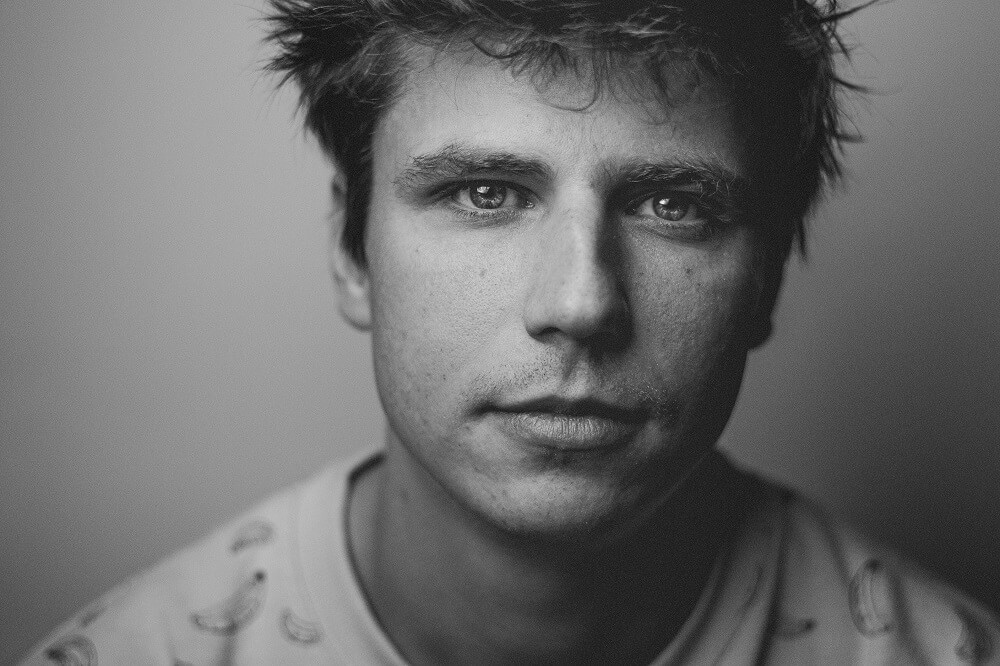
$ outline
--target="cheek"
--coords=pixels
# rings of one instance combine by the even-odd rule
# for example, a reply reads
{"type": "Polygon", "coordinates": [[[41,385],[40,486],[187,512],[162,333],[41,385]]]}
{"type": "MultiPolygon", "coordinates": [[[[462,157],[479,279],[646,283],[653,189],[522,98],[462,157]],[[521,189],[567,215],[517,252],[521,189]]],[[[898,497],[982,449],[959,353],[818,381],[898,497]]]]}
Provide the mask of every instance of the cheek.
{"type": "Polygon", "coordinates": [[[702,262],[696,257],[672,262],[669,269],[658,272],[659,280],[643,280],[644,287],[640,292],[641,303],[636,309],[637,329],[646,333],[640,336],[640,345],[645,346],[650,357],[659,359],[661,371],[686,384],[699,384],[699,378],[716,377],[718,367],[734,360],[741,363],[747,347],[747,335],[757,291],[750,262],[743,259],[743,252],[702,262]]]}
{"type": "Polygon", "coordinates": [[[463,379],[463,369],[489,345],[490,332],[498,330],[503,300],[499,277],[483,268],[496,262],[469,247],[457,247],[455,240],[433,235],[419,238],[398,228],[391,234],[379,234],[374,236],[369,270],[373,321],[372,331],[376,370],[385,382],[404,383],[413,391],[434,393],[456,389],[463,379]]]}

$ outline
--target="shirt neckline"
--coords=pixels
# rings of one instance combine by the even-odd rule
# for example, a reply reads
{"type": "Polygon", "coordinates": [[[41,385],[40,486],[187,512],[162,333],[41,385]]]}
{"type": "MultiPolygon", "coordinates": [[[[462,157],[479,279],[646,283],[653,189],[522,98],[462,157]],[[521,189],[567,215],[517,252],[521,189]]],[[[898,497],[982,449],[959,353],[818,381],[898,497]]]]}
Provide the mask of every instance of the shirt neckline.
{"type": "MultiPolygon", "coordinates": [[[[298,504],[297,534],[299,566],[304,587],[302,593],[311,601],[332,651],[348,663],[375,663],[390,666],[408,666],[406,661],[378,622],[358,578],[349,544],[347,512],[352,485],[363,473],[383,460],[383,452],[368,450],[329,467],[317,480],[303,487],[298,504]]],[[[664,666],[715,654],[717,659],[730,652],[735,645],[762,640],[776,583],[782,529],[778,511],[770,510],[777,499],[774,492],[759,499],[759,508],[750,512],[741,525],[738,536],[718,554],[710,575],[693,609],[674,638],[652,662],[650,666],[664,666]]],[[[767,486],[737,470],[731,472],[753,485],[757,494],[767,486]]]]}

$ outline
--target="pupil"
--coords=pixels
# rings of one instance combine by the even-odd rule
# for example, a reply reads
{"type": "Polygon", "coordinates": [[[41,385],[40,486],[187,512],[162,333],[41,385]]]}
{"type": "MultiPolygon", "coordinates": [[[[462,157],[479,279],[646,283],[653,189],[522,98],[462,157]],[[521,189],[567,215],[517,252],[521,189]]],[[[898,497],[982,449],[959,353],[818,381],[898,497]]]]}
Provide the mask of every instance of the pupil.
{"type": "Polygon", "coordinates": [[[664,197],[657,200],[654,205],[654,211],[657,216],[670,221],[680,221],[686,214],[691,206],[682,200],[676,200],[670,197],[664,197]]]}
{"type": "Polygon", "coordinates": [[[479,208],[492,209],[499,208],[505,201],[507,194],[507,188],[501,186],[485,185],[480,185],[470,188],[470,197],[473,204],[479,208]]]}

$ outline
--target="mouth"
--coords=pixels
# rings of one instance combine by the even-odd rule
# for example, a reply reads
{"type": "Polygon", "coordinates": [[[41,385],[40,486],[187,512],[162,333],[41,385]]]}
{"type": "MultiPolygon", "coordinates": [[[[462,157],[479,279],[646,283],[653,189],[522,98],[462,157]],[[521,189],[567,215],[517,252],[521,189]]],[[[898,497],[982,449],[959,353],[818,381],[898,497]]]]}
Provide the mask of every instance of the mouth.
{"type": "Polygon", "coordinates": [[[495,419],[500,430],[513,439],[544,448],[565,451],[586,451],[617,448],[624,445],[642,429],[647,416],[645,410],[618,405],[595,399],[566,399],[555,397],[538,399],[493,406],[488,411],[491,417],[495,419]]]}

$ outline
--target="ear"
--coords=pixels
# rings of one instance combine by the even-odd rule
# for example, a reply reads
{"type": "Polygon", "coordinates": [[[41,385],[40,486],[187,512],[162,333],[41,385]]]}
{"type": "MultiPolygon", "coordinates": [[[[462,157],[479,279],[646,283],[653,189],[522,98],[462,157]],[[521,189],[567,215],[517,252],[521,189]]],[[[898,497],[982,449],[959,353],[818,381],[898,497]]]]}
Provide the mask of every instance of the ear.
{"type": "Polygon", "coordinates": [[[750,319],[748,337],[748,349],[756,349],[766,343],[773,333],[773,317],[783,282],[785,261],[771,261],[768,266],[759,269],[761,274],[756,301],[750,319]]]}
{"type": "Polygon", "coordinates": [[[332,208],[330,218],[330,232],[328,253],[329,266],[336,290],[341,314],[348,323],[359,330],[369,330],[371,323],[371,315],[369,281],[367,269],[359,264],[344,247],[343,238],[346,221],[346,181],[338,168],[331,183],[331,196],[332,208]]]}

